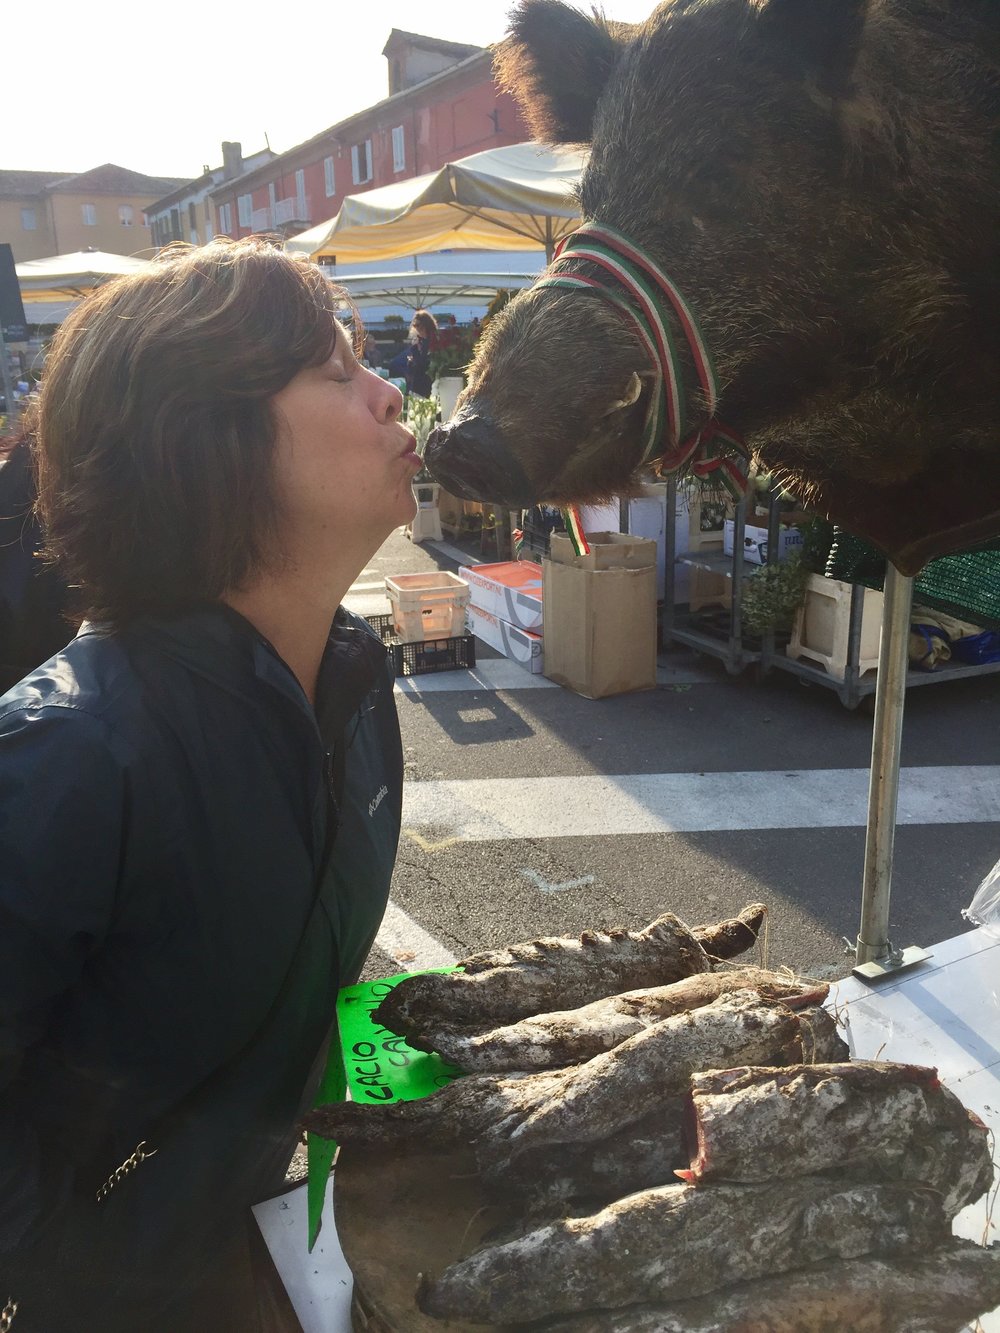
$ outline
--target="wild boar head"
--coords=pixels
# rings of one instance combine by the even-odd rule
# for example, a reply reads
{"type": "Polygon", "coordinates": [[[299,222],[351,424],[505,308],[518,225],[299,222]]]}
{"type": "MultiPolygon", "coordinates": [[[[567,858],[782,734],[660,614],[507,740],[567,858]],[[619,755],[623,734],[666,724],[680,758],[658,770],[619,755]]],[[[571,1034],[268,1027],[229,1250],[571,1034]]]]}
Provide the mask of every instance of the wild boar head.
{"type": "MultiPolygon", "coordinates": [[[[588,18],[556,0],[521,0],[497,57],[498,77],[519,99],[538,139],[592,144],[578,192],[583,218],[622,233],[670,275],[697,316],[721,385],[717,416],[744,435],[755,457],[818,509],[884,548],[906,573],[931,556],[1000,534],[1000,469],[995,406],[998,358],[996,96],[988,115],[989,64],[985,27],[996,44],[996,18],[957,16],[935,0],[672,0],[637,27],[588,18]]],[[[454,494],[506,504],[590,502],[633,490],[656,368],[628,319],[607,299],[543,285],[522,293],[488,324],[453,419],[432,435],[426,457],[433,474],[454,494]]],[[[688,383],[686,433],[704,424],[710,412],[686,341],[677,337],[680,374],[688,383]]],[[[573,271],[601,278],[582,258],[573,271]]]]}

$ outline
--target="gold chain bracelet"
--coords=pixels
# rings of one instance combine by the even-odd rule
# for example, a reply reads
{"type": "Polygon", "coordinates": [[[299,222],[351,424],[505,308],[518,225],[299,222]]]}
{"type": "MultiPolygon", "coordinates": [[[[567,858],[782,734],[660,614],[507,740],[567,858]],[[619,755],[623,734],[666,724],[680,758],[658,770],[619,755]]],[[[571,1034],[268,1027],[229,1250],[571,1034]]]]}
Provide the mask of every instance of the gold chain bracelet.
{"type": "MultiPolygon", "coordinates": [[[[99,1203],[106,1198],[118,1183],[138,1167],[145,1160],[155,1155],[158,1150],[146,1151],[146,1141],[141,1141],[130,1157],[118,1167],[96,1193],[96,1199],[99,1203]]],[[[2,1325],[0,1325],[0,1333],[3,1333],[2,1325]]]]}
{"type": "Polygon", "coordinates": [[[17,1303],[12,1298],[8,1298],[7,1302],[0,1313],[0,1333],[8,1333],[12,1326],[18,1307],[17,1303]]]}

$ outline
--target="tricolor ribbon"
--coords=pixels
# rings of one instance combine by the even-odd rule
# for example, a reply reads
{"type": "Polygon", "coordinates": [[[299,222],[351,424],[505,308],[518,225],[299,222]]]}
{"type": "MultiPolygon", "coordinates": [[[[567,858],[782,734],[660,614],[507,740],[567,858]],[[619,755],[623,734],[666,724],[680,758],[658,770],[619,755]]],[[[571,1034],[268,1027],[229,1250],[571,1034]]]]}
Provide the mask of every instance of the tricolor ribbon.
{"type": "Polygon", "coordinates": [[[567,534],[577,556],[585,555],[589,553],[591,549],[582,525],[581,517],[578,507],[574,505],[563,509],[562,514],[567,534]]]}
{"type": "MultiPolygon", "coordinates": [[[[697,477],[717,479],[738,501],[748,488],[749,459],[743,437],[717,420],[718,381],[708,347],[693,311],[669,276],[633,242],[611,227],[587,222],[569,235],[558,247],[552,263],[534,285],[561,288],[598,296],[614,305],[630,327],[656,370],[656,383],[650,395],[643,430],[641,464],[650,464],[661,477],[688,466],[697,477]],[[685,436],[687,415],[681,366],[671,331],[671,311],[684,333],[707,408],[707,420],[685,436]],[[585,261],[602,270],[600,278],[574,270],[576,261],[585,261]]],[[[564,512],[575,515],[578,526],[579,516],[575,509],[564,512]]]]}

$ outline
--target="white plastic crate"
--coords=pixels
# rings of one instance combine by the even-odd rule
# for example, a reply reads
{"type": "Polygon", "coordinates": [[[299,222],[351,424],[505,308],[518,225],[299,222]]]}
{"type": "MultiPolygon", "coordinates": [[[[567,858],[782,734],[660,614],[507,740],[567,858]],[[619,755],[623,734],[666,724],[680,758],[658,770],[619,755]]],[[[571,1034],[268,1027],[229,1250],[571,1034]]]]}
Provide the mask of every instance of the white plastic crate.
{"type": "Polygon", "coordinates": [[[462,579],[447,571],[386,576],[385,583],[396,633],[405,642],[460,636],[465,633],[465,609],[470,597],[470,586],[462,579]]]}
{"type": "MultiPolygon", "coordinates": [[[[844,680],[846,672],[852,584],[812,574],[808,578],[804,600],[797,613],[791,638],[786,650],[787,656],[794,659],[805,658],[818,662],[836,680],[844,680]]],[[[858,667],[859,674],[876,669],[878,664],[883,601],[883,594],[877,590],[865,589],[858,667]]]]}

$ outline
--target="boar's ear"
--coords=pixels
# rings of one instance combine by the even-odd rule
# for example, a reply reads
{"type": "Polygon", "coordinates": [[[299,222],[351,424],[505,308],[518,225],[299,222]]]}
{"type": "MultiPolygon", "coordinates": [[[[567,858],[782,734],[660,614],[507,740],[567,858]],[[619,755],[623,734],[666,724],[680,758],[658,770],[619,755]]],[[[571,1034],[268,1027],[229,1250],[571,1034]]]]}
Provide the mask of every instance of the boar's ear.
{"type": "Polygon", "coordinates": [[[760,15],[761,29],[773,43],[780,43],[786,54],[806,69],[822,91],[833,97],[843,97],[850,89],[851,78],[861,41],[869,0],[753,0],[760,15]]]}
{"type": "Polygon", "coordinates": [[[590,18],[558,0],[520,0],[510,15],[509,36],[495,48],[494,62],[499,85],[511,93],[518,102],[534,137],[550,143],[583,143],[591,141],[595,109],[617,59],[636,27],[607,21],[597,14],[590,18]]]}

